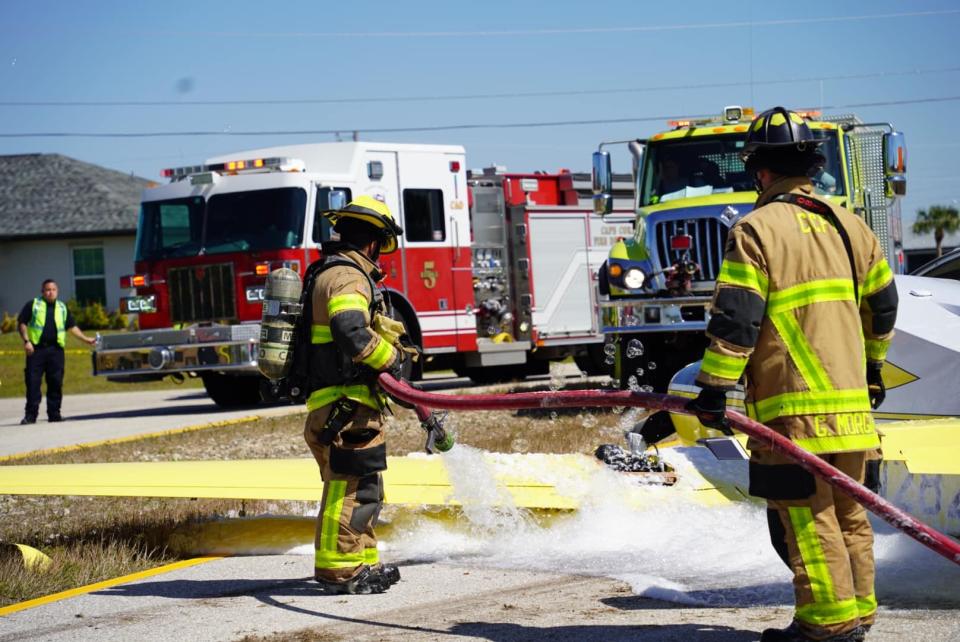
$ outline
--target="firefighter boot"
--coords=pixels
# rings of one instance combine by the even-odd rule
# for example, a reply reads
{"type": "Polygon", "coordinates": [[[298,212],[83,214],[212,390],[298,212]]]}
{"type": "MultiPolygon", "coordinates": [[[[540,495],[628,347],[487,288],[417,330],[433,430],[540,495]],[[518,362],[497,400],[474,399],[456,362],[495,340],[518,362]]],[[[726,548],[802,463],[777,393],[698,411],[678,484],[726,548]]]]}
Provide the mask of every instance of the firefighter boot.
{"type": "Polygon", "coordinates": [[[399,578],[399,572],[395,566],[390,567],[365,565],[353,578],[344,582],[335,582],[315,578],[320,587],[322,593],[333,595],[346,594],[354,595],[367,594],[377,594],[385,592],[399,578]],[[396,580],[391,581],[390,571],[386,568],[392,568],[396,580]]]}
{"type": "MultiPolygon", "coordinates": [[[[816,642],[817,639],[808,636],[802,631],[798,623],[794,621],[786,629],[766,629],[761,633],[760,642],[816,642]]],[[[820,639],[820,642],[863,642],[866,634],[864,627],[860,626],[848,632],[820,639]]]]}

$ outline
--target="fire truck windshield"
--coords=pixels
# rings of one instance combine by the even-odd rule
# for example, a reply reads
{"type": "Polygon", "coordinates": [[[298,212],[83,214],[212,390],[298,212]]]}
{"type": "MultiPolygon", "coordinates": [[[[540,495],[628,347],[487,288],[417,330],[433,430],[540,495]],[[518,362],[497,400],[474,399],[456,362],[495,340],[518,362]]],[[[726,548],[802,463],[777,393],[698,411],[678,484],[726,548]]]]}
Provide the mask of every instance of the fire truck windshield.
{"type": "MultiPolygon", "coordinates": [[[[723,193],[754,191],[754,180],[746,171],[739,155],[744,143],[744,135],[725,135],[671,139],[650,144],[646,155],[641,187],[641,207],[677,199],[723,193]]],[[[815,136],[827,138],[820,150],[827,160],[824,168],[811,178],[818,193],[829,195],[844,194],[844,189],[836,133],[830,130],[815,129],[815,136]]]]}
{"type": "Polygon", "coordinates": [[[306,204],[306,192],[300,188],[280,188],[274,189],[215,194],[206,202],[200,197],[144,202],[142,206],[137,242],[136,260],[149,260],[244,251],[258,251],[299,247],[302,243],[306,204]]]}

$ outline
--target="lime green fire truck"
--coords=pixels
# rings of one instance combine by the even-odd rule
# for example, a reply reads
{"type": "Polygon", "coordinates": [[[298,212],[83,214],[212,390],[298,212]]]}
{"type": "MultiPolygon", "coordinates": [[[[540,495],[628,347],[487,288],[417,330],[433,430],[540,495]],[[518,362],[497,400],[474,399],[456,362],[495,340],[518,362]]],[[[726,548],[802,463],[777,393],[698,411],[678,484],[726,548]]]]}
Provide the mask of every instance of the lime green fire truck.
{"type": "MultiPolygon", "coordinates": [[[[612,211],[610,145],[626,144],[632,154],[636,220],[633,236],[616,242],[598,273],[600,327],[607,338],[606,353],[623,388],[649,387],[663,392],[675,371],[702,357],[707,341],[704,333],[709,317],[709,304],[721,263],[729,227],[752,210],[757,196],[753,177],[747,174],[740,156],[754,111],[731,105],[719,117],[671,121],[671,128],[645,139],[602,143],[593,156],[594,211],[603,214],[612,211]]],[[[902,272],[903,261],[899,199],[906,191],[906,149],[903,135],[887,123],[865,123],[853,115],[823,117],[812,111],[803,114],[815,135],[826,140],[821,149],[826,159],[823,169],[811,178],[820,195],[863,216],[879,239],[894,272],[902,272]]]]}

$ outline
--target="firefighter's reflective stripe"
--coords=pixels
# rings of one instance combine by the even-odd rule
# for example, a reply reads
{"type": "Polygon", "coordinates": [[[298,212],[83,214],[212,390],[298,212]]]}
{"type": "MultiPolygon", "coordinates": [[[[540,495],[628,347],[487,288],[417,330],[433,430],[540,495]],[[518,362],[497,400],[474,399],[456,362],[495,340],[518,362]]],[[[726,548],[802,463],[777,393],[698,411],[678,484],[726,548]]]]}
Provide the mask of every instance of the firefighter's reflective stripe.
{"type": "Polygon", "coordinates": [[[878,606],[875,594],[873,593],[865,597],[858,597],[856,600],[858,612],[860,618],[865,618],[876,612],[878,606]]]}
{"type": "Polygon", "coordinates": [[[369,355],[360,361],[376,370],[381,370],[390,362],[394,355],[394,349],[386,340],[378,336],[377,339],[377,345],[369,355]]]}
{"type": "Polygon", "coordinates": [[[382,405],[378,397],[373,394],[368,386],[360,384],[342,385],[324,387],[313,392],[307,400],[306,405],[309,411],[331,404],[344,397],[354,400],[376,410],[380,410],[382,405]]]}
{"type": "Polygon", "coordinates": [[[791,358],[794,362],[809,389],[819,391],[833,390],[833,386],[820,360],[809,343],[792,311],[788,311],[777,314],[771,314],[770,318],[784,343],[791,358]]]}
{"type": "Polygon", "coordinates": [[[317,550],[315,553],[315,567],[327,569],[345,568],[349,568],[362,565],[374,565],[379,563],[379,558],[378,549],[370,547],[359,553],[342,553],[317,550]]]}
{"type": "MultiPolygon", "coordinates": [[[[33,302],[31,318],[27,328],[28,336],[29,340],[35,345],[40,342],[46,321],[47,303],[43,298],[35,298],[33,302]]],[[[55,304],[54,314],[57,337],[57,342],[60,347],[65,347],[66,339],[66,321],[68,312],[65,304],[58,300],[55,304]]]]}
{"type": "Polygon", "coordinates": [[[763,423],[782,416],[869,412],[871,408],[867,389],[788,392],[749,403],[748,408],[754,418],[763,423]]]}
{"type": "Polygon", "coordinates": [[[893,274],[886,260],[882,259],[875,265],[870,270],[867,274],[862,287],[862,297],[867,297],[883,288],[893,279],[893,274]]]}
{"type": "Polygon", "coordinates": [[[726,260],[722,262],[720,273],[717,278],[718,283],[727,283],[732,285],[744,287],[752,289],[760,293],[766,299],[769,287],[768,278],[752,265],[726,260]]]}
{"type": "Polygon", "coordinates": [[[739,380],[747,363],[747,358],[724,355],[709,349],[705,351],[700,370],[703,373],[716,377],[731,380],[735,382],[739,380]]]}
{"type": "Polygon", "coordinates": [[[767,312],[770,316],[815,303],[834,301],[846,301],[855,302],[853,286],[853,282],[849,279],[827,279],[813,281],[770,293],[768,301],[767,312]]]}
{"type": "Polygon", "coordinates": [[[331,343],[333,340],[330,327],[326,325],[314,324],[311,327],[311,344],[322,344],[331,343]]]}
{"type": "Polygon", "coordinates": [[[368,310],[370,304],[366,297],[359,294],[345,294],[330,298],[327,305],[328,314],[331,318],[340,313],[350,310],[354,310],[364,312],[368,310]]]}
{"type": "MultiPolygon", "coordinates": [[[[822,437],[799,438],[794,440],[797,445],[814,454],[818,454],[842,452],[852,452],[879,448],[881,444],[879,437],[871,426],[871,432],[867,434],[855,435],[833,435],[822,437]]],[[[837,417],[843,417],[840,413],[837,417]]],[[[854,415],[859,413],[849,413],[854,415]]]]}
{"type": "Polygon", "coordinates": [[[865,341],[866,357],[867,359],[875,361],[884,361],[890,344],[890,340],[877,340],[869,339],[865,341]]]}
{"type": "Polygon", "coordinates": [[[340,526],[340,515],[342,511],[348,481],[342,480],[331,480],[326,485],[326,494],[321,523],[321,535],[318,546],[315,551],[315,567],[320,568],[338,568],[344,566],[355,566],[363,562],[352,562],[344,564],[340,557],[337,544],[340,526]]]}
{"type": "Polygon", "coordinates": [[[338,550],[338,542],[342,511],[348,482],[344,480],[332,480],[327,483],[327,494],[322,516],[320,545],[315,551],[315,567],[323,569],[349,568],[365,564],[373,565],[379,562],[378,550],[374,547],[370,547],[358,552],[345,553],[338,550]]]}
{"type": "Polygon", "coordinates": [[[788,510],[798,546],[808,578],[814,601],[810,604],[797,605],[796,618],[804,622],[822,626],[856,620],[859,616],[858,604],[856,598],[838,600],[828,564],[817,533],[813,515],[810,507],[790,507],[788,510]]]}

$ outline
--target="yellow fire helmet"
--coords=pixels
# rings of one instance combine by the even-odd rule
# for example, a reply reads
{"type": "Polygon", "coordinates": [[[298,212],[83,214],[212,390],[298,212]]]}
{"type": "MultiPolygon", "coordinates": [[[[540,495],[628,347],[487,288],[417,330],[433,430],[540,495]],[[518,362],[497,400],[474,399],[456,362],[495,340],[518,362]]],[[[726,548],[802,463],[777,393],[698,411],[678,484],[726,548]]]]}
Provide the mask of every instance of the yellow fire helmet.
{"type": "Polygon", "coordinates": [[[386,204],[368,195],[361,195],[339,210],[324,212],[323,216],[327,217],[334,226],[340,220],[347,218],[357,219],[378,229],[380,234],[381,253],[386,254],[395,251],[398,246],[398,237],[403,231],[394,220],[386,204]]]}

